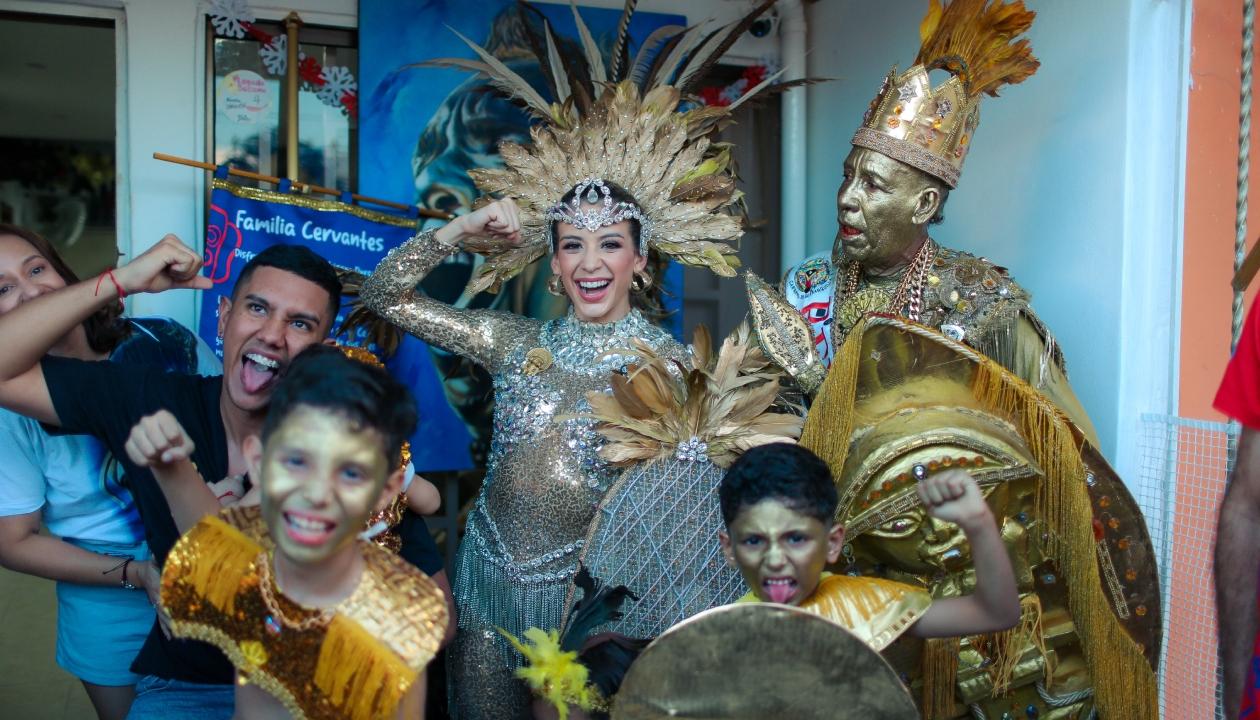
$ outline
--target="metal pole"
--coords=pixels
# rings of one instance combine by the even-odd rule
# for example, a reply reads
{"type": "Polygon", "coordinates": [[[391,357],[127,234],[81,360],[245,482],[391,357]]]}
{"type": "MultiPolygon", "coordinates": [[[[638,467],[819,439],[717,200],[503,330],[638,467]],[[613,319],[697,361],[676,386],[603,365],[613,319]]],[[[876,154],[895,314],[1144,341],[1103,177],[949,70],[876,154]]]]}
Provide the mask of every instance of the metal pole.
{"type": "MultiPolygon", "coordinates": [[[[806,198],[807,162],[807,92],[805,88],[796,88],[784,94],[781,107],[781,198],[780,275],[805,258],[807,253],[806,230],[807,206],[806,198]]],[[[785,81],[805,77],[807,73],[806,60],[807,27],[804,8],[801,0],[788,0],[777,4],[782,21],[780,32],[781,61],[787,70],[781,80],[785,81]]]]}
{"type": "Polygon", "coordinates": [[[286,177],[294,181],[299,180],[299,143],[298,110],[300,79],[299,56],[299,31],[303,23],[297,12],[290,12],[284,21],[287,40],[287,53],[284,106],[285,116],[286,158],[286,177]]]}

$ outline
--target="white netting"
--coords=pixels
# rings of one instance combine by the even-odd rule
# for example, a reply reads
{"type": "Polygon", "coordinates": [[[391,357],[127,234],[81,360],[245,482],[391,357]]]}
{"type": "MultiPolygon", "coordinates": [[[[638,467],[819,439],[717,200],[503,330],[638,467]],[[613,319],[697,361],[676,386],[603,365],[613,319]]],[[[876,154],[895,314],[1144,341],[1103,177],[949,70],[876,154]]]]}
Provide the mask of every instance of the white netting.
{"type": "Polygon", "coordinates": [[[1218,662],[1212,564],[1217,512],[1234,456],[1238,431],[1231,425],[1152,414],[1142,415],[1141,473],[1131,487],[1146,518],[1159,565],[1165,637],[1160,666],[1160,696],[1162,717],[1172,720],[1219,717],[1218,662]]]}
{"type": "Polygon", "coordinates": [[[704,610],[735,601],[745,590],[740,574],[726,564],[719,547],[717,532],[723,528],[717,490],[724,471],[708,462],[669,459],[643,464],[626,472],[610,492],[601,509],[599,523],[588,542],[583,561],[595,577],[608,584],[628,586],[641,600],[624,605],[625,618],[609,629],[631,637],[652,638],[682,620],[704,610]]]}

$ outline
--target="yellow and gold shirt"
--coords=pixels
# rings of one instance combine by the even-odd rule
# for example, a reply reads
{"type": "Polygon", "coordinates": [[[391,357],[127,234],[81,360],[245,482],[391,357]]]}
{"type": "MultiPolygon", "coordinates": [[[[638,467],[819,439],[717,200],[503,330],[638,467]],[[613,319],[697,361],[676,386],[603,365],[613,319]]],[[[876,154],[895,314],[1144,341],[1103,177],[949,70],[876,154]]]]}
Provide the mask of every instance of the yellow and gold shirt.
{"type": "MultiPolygon", "coordinates": [[[[882,651],[921,618],[931,604],[931,596],[924,590],[913,586],[884,579],[823,573],[817,589],[799,607],[835,622],[856,635],[876,651],[882,651]]],[[[755,593],[750,591],[736,602],[760,602],[755,593]]]]}
{"type": "Polygon", "coordinates": [[[368,719],[389,715],[438,650],[448,621],[443,593],[428,577],[382,547],[359,540],[367,565],[353,594],[332,608],[317,610],[303,607],[281,594],[271,577],[272,543],[258,507],[231,508],[203,519],[177,542],[167,559],[162,578],[161,601],[176,636],[204,641],[218,647],[237,668],[238,676],[275,696],[297,720],[368,719]]]}

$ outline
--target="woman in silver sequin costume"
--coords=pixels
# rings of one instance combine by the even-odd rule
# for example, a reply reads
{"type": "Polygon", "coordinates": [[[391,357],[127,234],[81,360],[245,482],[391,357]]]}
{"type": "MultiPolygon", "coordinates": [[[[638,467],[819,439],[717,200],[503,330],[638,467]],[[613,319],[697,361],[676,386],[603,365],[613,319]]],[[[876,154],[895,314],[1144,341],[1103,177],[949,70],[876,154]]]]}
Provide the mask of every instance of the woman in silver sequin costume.
{"type": "MultiPolygon", "coordinates": [[[[540,62],[554,95],[550,102],[482,47],[472,47],[487,63],[476,67],[540,121],[531,128],[529,146],[505,141],[498,147],[504,168],[471,170],[470,177],[492,203],[435,231],[422,233],[385,258],[361,293],[369,307],[428,342],[482,364],[494,378],[496,405],[487,474],[458,554],[454,583],[459,629],[449,652],[452,711],[457,718],[528,718],[529,693],[511,676],[522,660],[495,628],[520,636],[529,628],[558,629],[587,528],[615,474],[596,453],[603,441],[585,415],[588,392],[609,392],[612,374],[634,361],[634,343],[642,342],[659,354],[685,362],[686,350],[631,307],[631,292],[652,282],[643,272],[649,247],[677,262],[733,278],[738,262],[734,243],[743,233],[729,146],[712,142],[742,100],[722,108],[687,103],[710,68],[769,4],[761,4],[748,17],[712,33],[696,25],[679,32],[672,42],[697,50],[660,57],[642,51],[629,63],[628,30],[636,2],[626,2],[608,67],[575,6],[580,43],[539,42],[540,62]],[[568,296],[573,306],[567,317],[545,323],[502,312],[455,309],[416,293],[417,281],[460,246],[487,256],[467,291],[493,289],[551,251],[552,292],[568,296]],[[579,46],[585,58],[568,57],[579,46]]],[[[464,61],[434,60],[468,69],[464,61]]],[[[769,78],[745,96],[767,89],[769,78]]]]}
{"type": "MultiPolygon", "coordinates": [[[[495,390],[494,428],[485,482],[472,512],[459,550],[454,582],[460,628],[450,650],[452,712],[459,718],[528,718],[529,692],[511,674],[521,660],[495,628],[520,635],[529,627],[558,628],[580,547],[598,503],[615,477],[596,453],[599,441],[589,419],[556,419],[588,412],[587,391],[609,391],[609,376],[634,359],[624,355],[604,355],[605,351],[631,347],[636,339],[663,353],[685,358],[685,348],[631,307],[631,288],[640,286],[646,258],[640,252],[640,221],[632,217],[611,222],[618,212],[605,213],[604,196],[589,183],[580,202],[571,190],[567,206],[578,225],[555,221],[552,269],[573,304],[567,316],[545,323],[506,312],[457,309],[416,292],[418,281],[469,238],[491,236],[518,242],[520,231],[517,207],[511,200],[498,201],[434,231],[424,231],[384,259],[362,290],[368,306],[427,342],[480,363],[492,374],[495,390]]],[[[633,207],[632,199],[606,184],[615,203],[633,207]]]]}

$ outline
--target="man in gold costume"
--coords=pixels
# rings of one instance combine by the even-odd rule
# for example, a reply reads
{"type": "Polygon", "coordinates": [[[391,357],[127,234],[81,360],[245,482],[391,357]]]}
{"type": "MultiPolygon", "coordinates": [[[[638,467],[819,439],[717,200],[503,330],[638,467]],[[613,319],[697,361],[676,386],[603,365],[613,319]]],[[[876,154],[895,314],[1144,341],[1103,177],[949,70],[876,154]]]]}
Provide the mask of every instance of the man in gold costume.
{"type": "MultiPolygon", "coordinates": [[[[856,322],[869,312],[898,315],[931,327],[988,355],[1055,401],[1096,445],[1096,433],[1068,382],[1063,358],[1055,339],[1029,306],[1029,294],[1008,275],[1006,269],[964,252],[940,246],[929,236],[929,226],[941,222],[949,191],[956,187],[978,123],[981,96],[1030,77],[1039,66],[1026,39],[1014,40],[1031,26],[1034,15],[1020,1],[954,0],[943,7],[935,1],[921,28],[922,45],[913,67],[904,72],[890,71],[853,138],[837,197],[838,230],[831,254],[814,255],[789,270],[782,279],[781,292],[810,323],[818,353],[826,367],[856,322]],[[933,89],[928,72],[939,68],[950,73],[949,79],[933,89]]],[[[821,382],[822,372],[800,380],[807,390],[821,382]]]]}

